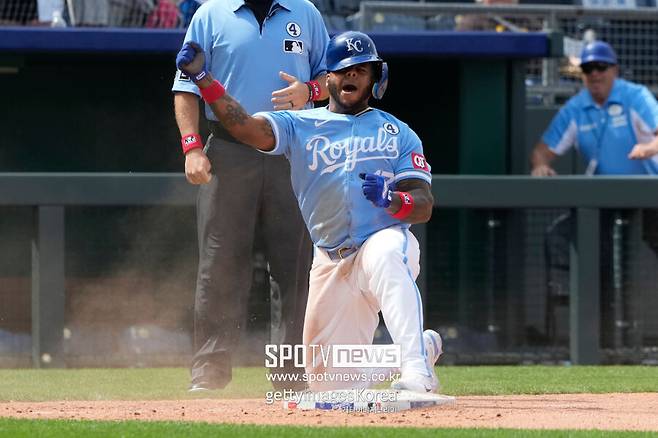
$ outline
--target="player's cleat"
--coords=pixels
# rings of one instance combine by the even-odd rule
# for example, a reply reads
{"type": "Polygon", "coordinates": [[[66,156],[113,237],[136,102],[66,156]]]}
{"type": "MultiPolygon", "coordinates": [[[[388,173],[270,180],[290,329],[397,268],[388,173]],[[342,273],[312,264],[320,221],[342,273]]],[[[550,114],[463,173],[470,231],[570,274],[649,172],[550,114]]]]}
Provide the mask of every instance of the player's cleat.
{"type": "Polygon", "coordinates": [[[391,384],[391,389],[404,390],[423,393],[432,392],[439,390],[439,382],[434,369],[434,365],[438,360],[443,351],[442,348],[442,340],[439,334],[433,330],[425,330],[423,334],[423,340],[425,344],[426,356],[426,364],[430,372],[429,376],[417,374],[411,374],[403,376],[391,384]]]}
{"type": "Polygon", "coordinates": [[[193,393],[205,393],[218,389],[218,388],[205,382],[201,382],[197,383],[193,383],[189,386],[188,391],[188,392],[193,393]]]}
{"type": "Polygon", "coordinates": [[[423,340],[425,343],[427,367],[431,370],[434,390],[438,390],[440,386],[438,378],[435,372],[434,367],[443,352],[442,343],[442,339],[438,332],[428,329],[423,332],[423,340]]]}

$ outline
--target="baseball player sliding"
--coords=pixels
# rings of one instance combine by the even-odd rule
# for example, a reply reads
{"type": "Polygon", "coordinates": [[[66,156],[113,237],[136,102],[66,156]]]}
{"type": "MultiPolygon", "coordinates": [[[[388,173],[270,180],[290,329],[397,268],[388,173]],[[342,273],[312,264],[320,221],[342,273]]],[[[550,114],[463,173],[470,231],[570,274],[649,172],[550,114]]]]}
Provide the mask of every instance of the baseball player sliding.
{"type": "MultiPolygon", "coordinates": [[[[371,39],[363,33],[349,31],[334,37],[327,47],[327,84],[330,94],[329,107],[297,111],[260,112],[250,116],[206,70],[204,52],[193,42],[186,43],[177,56],[177,66],[194,80],[212,111],[231,134],[242,142],[268,154],[284,154],[290,162],[292,186],[315,247],[303,336],[305,345],[371,344],[378,324],[378,314],[381,310],[394,343],[401,346],[401,377],[392,383],[392,388],[423,392],[434,392],[439,384],[433,367],[442,352],[441,338],[434,330],[423,331],[422,303],[415,281],[419,271],[419,244],[409,230],[410,224],[427,222],[431,217],[433,205],[430,166],[425,160],[421,141],[409,126],[392,115],[369,106],[370,95],[380,100],[387,86],[388,70],[371,39]]],[[[309,379],[309,388],[315,391],[370,387],[371,381],[333,381],[329,379],[309,379]]],[[[307,362],[306,374],[344,373],[345,369],[323,368],[321,360],[307,362]]]]}

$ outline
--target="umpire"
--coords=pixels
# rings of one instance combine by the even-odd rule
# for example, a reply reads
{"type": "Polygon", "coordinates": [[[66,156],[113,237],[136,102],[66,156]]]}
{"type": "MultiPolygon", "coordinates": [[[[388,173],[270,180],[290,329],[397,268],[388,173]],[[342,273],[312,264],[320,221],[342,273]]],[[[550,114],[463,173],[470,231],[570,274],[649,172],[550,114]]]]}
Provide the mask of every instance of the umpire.
{"type": "MultiPolygon", "coordinates": [[[[210,124],[211,134],[204,148],[199,135],[199,91],[192,80],[178,71],[173,85],[176,120],[182,137],[186,177],[191,184],[200,184],[197,205],[199,256],[194,317],[195,329],[190,391],[221,389],[232,379],[232,354],[246,321],[247,296],[252,282],[254,237],[257,229],[263,237],[272,286],[280,289],[281,315],[273,315],[272,320],[281,320],[280,339],[271,339],[274,344],[301,344],[303,323],[312,253],[312,246],[291,189],[289,165],[285,157],[270,157],[242,145],[229,134],[205,105],[205,114],[210,124]]],[[[193,17],[185,37],[185,42],[192,40],[199,43],[207,54],[206,67],[243,105],[248,112],[299,109],[313,106],[313,101],[327,98],[325,57],[328,35],[319,11],[307,0],[210,0],[199,8],[193,17]]],[[[301,382],[273,382],[277,389],[300,389],[301,382]]],[[[229,123],[242,123],[238,116],[229,123]]]]}

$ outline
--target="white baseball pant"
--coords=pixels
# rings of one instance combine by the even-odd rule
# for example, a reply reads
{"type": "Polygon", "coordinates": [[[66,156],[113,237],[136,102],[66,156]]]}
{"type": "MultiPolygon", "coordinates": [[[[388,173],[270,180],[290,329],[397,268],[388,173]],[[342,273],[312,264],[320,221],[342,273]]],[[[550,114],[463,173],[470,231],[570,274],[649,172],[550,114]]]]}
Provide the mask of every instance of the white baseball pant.
{"type": "MultiPolygon", "coordinates": [[[[423,323],[421,298],[415,280],[419,273],[419,244],[412,232],[399,226],[395,226],[379,231],[372,235],[357,252],[342,260],[332,261],[324,250],[316,248],[310,276],[309,295],[305,318],[303,339],[310,356],[310,345],[361,344],[371,345],[379,322],[378,313],[381,309],[387,327],[394,343],[401,346],[401,373],[429,375],[425,359],[425,349],[422,337],[423,323]]],[[[327,379],[323,376],[338,374],[344,376],[348,373],[361,374],[381,373],[383,369],[349,369],[324,367],[317,348],[315,357],[307,357],[306,371],[309,376],[309,388],[314,391],[321,391],[370,387],[373,381],[369,378],[360,381],[327,379]]]]}

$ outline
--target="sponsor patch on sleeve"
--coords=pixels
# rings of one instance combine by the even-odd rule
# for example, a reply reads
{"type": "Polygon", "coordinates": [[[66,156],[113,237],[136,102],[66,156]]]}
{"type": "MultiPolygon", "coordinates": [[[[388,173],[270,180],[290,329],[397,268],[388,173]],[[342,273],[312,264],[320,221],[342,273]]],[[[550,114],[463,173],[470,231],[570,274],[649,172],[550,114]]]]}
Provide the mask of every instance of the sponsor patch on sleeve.
{"type": "Polygon", "coordinates": [[[412,163],[414,168],[423,170],[427,172],[429,172],[429,168],[425,158],[423,154],[412,153],[411,155],[412,163]]]}

